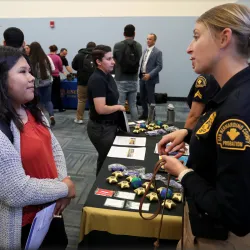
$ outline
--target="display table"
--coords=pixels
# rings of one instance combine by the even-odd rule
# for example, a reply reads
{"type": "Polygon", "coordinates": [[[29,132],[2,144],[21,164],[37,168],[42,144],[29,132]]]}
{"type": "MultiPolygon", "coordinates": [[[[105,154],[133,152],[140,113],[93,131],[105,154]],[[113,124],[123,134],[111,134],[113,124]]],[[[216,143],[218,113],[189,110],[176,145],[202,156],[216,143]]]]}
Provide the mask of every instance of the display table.
{"type": "MultiPolygon", "coordinates": [[[[63,107],[66,109],[77,109],[77,105],[78,101],[77,96],[77,79],[75,78],[74,80],[70,81],[69,81],[66,79],[62,80],[61,83],[61,96],[63,104],[63,107]]],[[[88,102],[88,100],[85,107],[86,111],[87,110],[89,109],[88,102]]]]}
{"type": "MultiPolygon", "coordinates": [[[[127,159],[113,158],[107,157],[101,170],[90,192],[84,207],[83,208],[80,230],[80,241],[79,248],[84,249],[106,249],[111,249],[110,246],[115,244],[119,245],[119,249],[122,249],[119,244],[126,245],[127,249],[134,246],[139,238],[140,248],[143,244],[145,250],[147,245],[150,249],[152,249],[152,242],[157,238],[160,219],[160,214],[153,220],[143,220],[140,216],[138,211],[125,208],[121,209],[105,207],[104,204],[107,198],[102,196],[95,195],[95,190],[98,188],[107,189],[117,191],[133,192],[133,188],[121,190],[119,186],[107,183],[105,179],[112,174],[108,169],[108,165],[115,163],[119,163],[128,166],[142,166],[146,168],[146,173],[152,173],[155,164],[159,158],[158,154],[154,154],[155,145],[161,138],[161,136],[155,137],[151,137],[147,136],[145,161],[127,159]]],[[[172,210],[165,209],[162,229],[160,238],[164,240],[179,240],[181,237],[181,228],[183,209],[183,204],[178,203],[176,208],[172,210]]],[[[148,217],[156,211],[157,207],[157,202],[151,202],[149,211],[145,212],[148,217]]],[[[164,186],[163,182],[157,180],[157,187],[161,187],[164,186]]],[[[136,195],[134,202],[140,202],[141,197],[136,195]]],[[[180,128],[184,126],[184,124],[175,124],[180,128]]],[[[166,173],[159,173],[166,177],[166,173]]],[[[149,203],[149,200],[145,199],[145,203],[149,203]]]]}

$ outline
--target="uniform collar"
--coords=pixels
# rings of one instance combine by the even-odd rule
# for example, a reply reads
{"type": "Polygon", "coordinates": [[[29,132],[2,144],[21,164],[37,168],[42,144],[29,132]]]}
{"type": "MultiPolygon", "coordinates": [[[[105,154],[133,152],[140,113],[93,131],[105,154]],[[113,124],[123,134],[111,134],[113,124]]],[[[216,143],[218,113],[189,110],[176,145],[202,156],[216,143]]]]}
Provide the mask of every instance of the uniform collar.
{"type": "Polygon", "coordinates": [[[212,102],[214,102],[218,104],[226,100],[226,99],[229,95],[235,88],[239,87],[240,84],[246,82],[244,81],[250,80],[250,67],[247,67],[233,76],[221,89],[215,96],[212,100],[212,102]]]}

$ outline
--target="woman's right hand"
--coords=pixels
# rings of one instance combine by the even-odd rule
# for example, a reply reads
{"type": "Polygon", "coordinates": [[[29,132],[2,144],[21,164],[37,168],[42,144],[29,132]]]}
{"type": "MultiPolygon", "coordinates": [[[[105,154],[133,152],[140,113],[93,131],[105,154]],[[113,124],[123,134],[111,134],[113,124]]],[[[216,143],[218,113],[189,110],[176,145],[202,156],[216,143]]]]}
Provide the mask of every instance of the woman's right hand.
{"type": "MultiPolygon", "coordinates": [[[[188,132],[186,129],[181,129],[166,135],[162,137],[162,138],[158,144],[158,151],[160,155],[165,155],[169,153],[170,152],[176,152],[185,147],[184,138],[187,136],[188,132]],[[172,143],[167,147],[165,146],[169,143],[172,143]]],[[[177,154],[175,157],[181,156],[181,152],[180,155],[177,154]]]]}
{"type": "Polygon", "coordinates": [[[68,187],[68,193],[67,198],[75,198],[76,194],[75,186],[73,182],[72,181],[69,176],[65,178],[61,181],[64,182],[68,187]]]}
{"type": "Polygon", "coordinates": [[[122,105],[117,105],[118,111],[123,111],[124,112],[125,111],[125,107],[122,105]]]}

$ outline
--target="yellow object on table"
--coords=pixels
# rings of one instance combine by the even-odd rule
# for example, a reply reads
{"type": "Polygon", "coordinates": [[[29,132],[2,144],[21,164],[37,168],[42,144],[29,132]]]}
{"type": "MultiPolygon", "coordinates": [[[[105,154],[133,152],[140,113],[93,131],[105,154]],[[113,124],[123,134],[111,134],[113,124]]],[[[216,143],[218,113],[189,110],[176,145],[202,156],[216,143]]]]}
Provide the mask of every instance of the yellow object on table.
{"type": "Polygon", "coordinates": [[[134,192],[139,196],[144,194],[146,190],[144,189],[146,188],[140,187],[134,190],[134,192]]]}
{"type": "Polygon", "coordinates": [[[182,194],[180,193],[173,193],[172,201],[173,200],[178,202],[182,202],[182,194]]]}
{"type": "Polygon", "coordinates": [[[122,188],[122,189],[127,188],[131,187],[130,186],[129,182],[127,181],[122,181],[117,184],[122,188]]]}
{"type": "Polygon", "coordinates": [[[168,209],[170,210],[176,207],[176,204],[171,200],[167,199],[165,202],[165,205],[163,201],[162,206],[164,206],[168,209]]]}
{"type": "Polygon", "coordinates": [[[130,182],[131,182],[133,178],[137,177],[135,176],[129,176],[125,179],[130,182]]]}
{"type": "MultiPolygon", "coordinates": [[[[83,237],[93,231],[101,231],[116,235],[124,235],[140,237],[157,238],[158,236],[158,231],[154,228],[158,228],[160,223],[161,215],[158,215],[154,220],[148,221],[141,218],[138,212],[116,210],[91,207],[84,207],[82,213],[80,228],[80,235],[79,240],[80,242],[85,238],[83,237]]],[[[181,237],[181,230],[182,216],[176,216],[164,215],[163,218],[162,230],[160,238],[162,239],[175,240],[179,240],[181,237]]],[[[153,215],[149,213],[148,216],[153,215]]]]}
{"type": "Polygon", "coordinates": [[[159,199],[157,193],[153,192],[150,193],[145,196],[151,201],[155,201],[159,199]]]}
{"type": "Polygon", "coordinates": [[[116,171],[111,174],[113,175],[117,178],[118,177],[123,177],[124,176],[123,172],[119,171],[116,171]]]}
{"type": "MultiPolygon", "coordinates": [[[[147,188],[149,184],[149,182],[146,182],[142,184],[142,187],[147,188]]],[[[152,183],[150,186],[150,189],[154,189],[154,185],[152,183]]]]}
{"type": "Polygon", "coordinates": [[[114,183],[117,183],[118,182],[117,177],[113,176],[111,176],[105,179],[111,184],[114,183]]]}

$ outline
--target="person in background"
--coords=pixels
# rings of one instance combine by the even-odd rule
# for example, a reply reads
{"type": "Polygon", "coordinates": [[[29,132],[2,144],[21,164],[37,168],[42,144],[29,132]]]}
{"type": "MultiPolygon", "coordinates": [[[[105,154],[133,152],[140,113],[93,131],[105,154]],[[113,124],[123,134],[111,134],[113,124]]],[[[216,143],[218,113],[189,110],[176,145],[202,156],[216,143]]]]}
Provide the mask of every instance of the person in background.
{"type": "MultiPolygon", "coordinates": [[[[1,249],[24,249],[30,230],[32,222],[37,212],[56,201],[55,215],[61,214],[65,208],[75,196],[75,185],[67,175],[67,170],[63,152],[57,140],[53,134],[45,117],[37,106],[37,98],[34,88],[34,78],[30,73],[30,67],[20,50],[15,48],[0,46],[0,79],[1,83],[0,88],[0,121],[1,125],[5,124],[8,128],[13,136],[13,143],[0,128],[0,142],[1,146],[0,155],[0,219],[1,223],[0,230],[0,243],[1,249]]],[[[65,249],[68,241],[62,218],[53,218],[48,232],[42,244],[42,249],[65,249]]]]}
{"type": "Polygon", "coordinates": [[[8,46],[20,49],[23,49],[25,45],[24,36],[23,32],[18,28],[14,27],[10,27],[5,30],[3,34],[4,40],[3,42],[4,46],[8,46]]]}
{"type": "Polygon", "coordinates": [[[51,58],[46,55],[41,46],[38,42],[33,42],[30,46],[30,60],[31,64],[32,72],[35,78],[35,85],[37,89],[39,97],[40,104],[42,109],[45,107],[45,108],[48,112],[50,117],[51,125],[54,126],[55,122],[53,106],[51,99],[52,77],[52,73],[55,69],[55,67],[51,58]]]}
{"type": "Polygon", "coordinates": [[[30,64],[29,56],[27,55],[26,54],[24,49],[25,45],[24,36],[23,32],[18,28],[14,27],[10,27],[5,30],[3,34],[4,40],[3,42],[4,46],[9,46],[11,47],[20,49],[24,54],[24,56],[28,63],[30,64]]]}
{"type": "Polygon", "coordinates": [[[52,100],[54,107],[59,109],[59,112],[64,112],[65,110],[63,107],[63,105],[61,97],[61,87],[60,72],[63,73],[63,66],[61,58],[57,55],[57,53],[58,49],[56,45],[52,45],[48,48],[50,49],[50,53],[48,55],[52,60],[55,66],[55,70],[53,71],[52,72],[53,79],[52,90],[52,100]]]}
{"type": "Polygon", "coordinates": [[[93,53],[93,60],[96,65],[96,69],[89,79],[88,86],[88,96],[90,112],[89,115],[90,118],[88,122],[87,129],[88,135],[91,141],[95,147],[98,153],[97,167],[96,174],[97,176],[101,168],[112,145],[115,138],[117,132],[119,115],[119,111],[125,111],[124,105],[118,105],[119,94],[116,83],[110,72],[112,72],[113,68],[115,64],[111,50],[110,46],[99,45],[94,48],[93,53]]]}
{"type": "Polygon", "coordinates": [[[210,100],[217,94],[220,89],[218,84],[214,77],[210,75],[203,74],[198,77],[192,86],[190,90],[189,94],[187,98],[187,102],[190,109],[184,128],[193,129],[198,121],[200,117],[205,111],[206,104],[207,104],[209,100],[210,100]]]}
{"type": "Polygon", "coordinates": [[[30,56],[30,45],[26,44],[24,48],[25,50],[26,55],[29,56],[30,56]]]}
{"type": "Polygon", "coordinates": [[[140,81],[140,98],[142,106],[143,112],[139,119],[146,120],[148,117],[148,104],[155,103],[155,85],[159,83],[159,72],[162,70],[163,66],[162,53],[155,45],[157,38],[158,37],[154,34],[152,33],[147,36],[147,46],[148,46],[143,53],[142,59],[140,65],[139,75],[140,81]]]}
{"type": "Polygon", "coordinates": [[[72,62],[72,68],[77,71],[77,81],[78,85],[77,90],[78,101],[76,119],[73,121],[78,124],[82,124],[83,122],[85,106],[87,101],[87,97],[88,81],[95,69],[95,65],[93,61],[92,54],[93,49],[97,46],[94,42],[89,42],[87,45],[86,49],[80,49],[77,54],[74,58],[72,62]]]}
{"type": "MultiPolygon", "coordinates": [[[[247,61],[249,54],[250,44],[249,40],[250,34],[250,9],[243,5],[232,3],[214,7],[200,16],[196,22],[193,32],[193,39],[187,50],[195,73],[213,75],[221,89],[207,105],[205,114],[201,116],[194,129],[181,129],[163,137],[158,146],[158,151],[165,163],[164,168],[170,175],[178,177],[184,189],[186,203],[184,215],[184,232],[183,241],[184,249],[189,250],[193,249],[202,250],[216,249],[221,250],[250,250],[250,170],[249,165],[250,157],[250,68],[247,61]],[[182,154],[178,154],[174,157],[166,156],[169,152],[178,150],[183,147],[184,141],[190,144],[190,153],[187,168],[177,158],[182,154]],[[166,148],[166,144],[173,143],[166,148]]],[[[180,241],[177,249],[182,249],[180,241]]]]}
{"type": "Polygon", "coordinates": [[[131,115],[131,120],[134,121],[138,120],[138,113],[136,103],[137,99],[138,79],[138,75],[140,59],[142,54],[142,47],[140,43],[134,40],[135,36],[135,29],[134,25],[130,24],[124,27],[124,33],[123,33],[125,40],[119,42],[114,45],[114,58],[116,63],[115,66],[115,78],[117,85],[119,93],[119,104],[125,106],[126,100],[128,101],[129,108],[131,115]],[[133,58],[131,60],[131,54],[134,54],[133,58]]]}
{"type": "MultiPolygon", "coordinates": [[[[73,72],[73,71],[71,67],[69,65],[68,61],[66,57],[68,53],[67,49],[66,48],[62,48],[60,51],[60,54],[59,52],[58,57],[59,55],[62,61],[63,67],[64,65],[66,69],[71,75],[73,72]]],[[[65,76],[66,75],[68,74],[64,72],[65,76]]]]}

